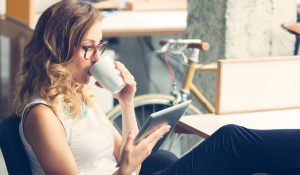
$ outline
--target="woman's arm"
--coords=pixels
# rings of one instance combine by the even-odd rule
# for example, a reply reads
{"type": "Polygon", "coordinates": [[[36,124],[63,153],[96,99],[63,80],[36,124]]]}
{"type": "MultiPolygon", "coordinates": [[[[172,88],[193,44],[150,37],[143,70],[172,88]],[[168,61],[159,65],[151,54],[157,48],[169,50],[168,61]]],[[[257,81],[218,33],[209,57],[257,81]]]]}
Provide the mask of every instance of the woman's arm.
{"type": "Polygon", "coordinates": [[[122,117],[122,135],[121,150],[123,150],[123,148],[127,140],[129,133],[131,132],[133,136],[137,136],[136,135],[138,132],[138,128],[135,115],[133,100],[131,103],[127,104],[119,104],[121,105],[122,117]]]}
{"type": "Polygon", "coordinates": [[[122,139],[120,152],[123,148],[126,142],[129,132],[132,132],[133,135],[137,134],[138,130],[135,114],[133,101],[136,90],[136,83],[133,76],[123,64],[117,61],[115,63],[116,69],[120,71],[120,75],[123,79],[126,85],[122,91],[118,94],[115,95],[115,98],[117,98],[121,107],[122,117],[122,139]]]}
{"type": "Polygon", "coordinates": [[[117,175],[130,174],[134,171],[138,174],[140,169],[141,164],[144,160],[151,152],[154,146],[161,137],[169,130],[170,126],[168,125],[162,126],[156,130],[147,137],[141,141],[137,144],[134,144],[134,138],[138,132],[138,128],[135,115],[133,99],[136,91],[136,83],[133,76],[131,74],[125,67],[121,62],[115,62],[116,67],[120,72],[120,74],[124,81],[126,85],[124,89],[120,93],[115,95],[115,98],[117,98],[121,107],[122,117],[122,137],[114,128],[115,147],[114,152],[116,158],[119,162],[119,169],[113,174],[117,175]]]}
{"type": "Polygon", "coordinates": [[[31,146],[39,162],[43,169],[46,174],[53,174],[57,175],[66,174],[70,175],[77,174],[77,170],[75,161],[71,151],[68,145],[67,140],[66,134],[63,126],[59,119],[50,108],[44,105],[40,104],[35,106],[31,108],[27,116],[23,126],[24,132],[25,137],[27,141],[31,146]]]}
{"type": "Polygon", "coordinates": [[[127,139],[126,143],[124,146],[119,163],[119,167],[121,167],[113,174],[116,175],[128,175],[132,173],[134,171],[138,174],[141,163],[148,157],[158,140],[163,137],[163,135],[169,131],[170,127],[169,125],[165,125],[160,127],[138,143],[134,145],[134,138],[135,136],[130,132],[127,139]]]}
{"type": "MultiPolygon", "coordinates": [[[[121,107],[122,119],[122,137],[121,144],[119,150],[119,156],[117,157],[120,157],[128,137],[129,133],[131,132],[134,137],[137,134],[139,129],[138,128],[134,109],[134,105],[133,101],[136,90],[136,82],[133,76],[123,64],[117,61],[115,63],[116,69],[120,70],[120,75],[123,79],[126,85],[125,88],[118,94],[114,96],[118,99],[118,100],[121,107]]],[[[136,170],[137,174],[138,173],[140,168],[139,166],[136,170]]]]}
{"type": "MultiPolygon", "coordinates": [[[[139,130],[137,125],[136,118],[135,114],[133,101],[129,102],[131,103],[125,104],[121,104],[120,102],[121,107],[122,117],[122,136],[121,149],[119,150],[123,151],[125,145],[128,139],[129,133],[131,133],[134,138],[137,134],[139,130]]],[[[136,173],[138,174],[140,170],[141,166],[140,164],[135,170],[136,173]]],[[[120,151],[120,157],[121,155],[122,151],[121,153],[120,151]]]]}
{"type": "Polygon", "coordinates": [[[120,175],[127,174],[127,175],[133,172],[134,170],[138,175],[139,169],[140,171],[140,166],[143,161],[151,152],[153,148],[159,139],[163,137],[163,135],[169,131],[170,127],[169,125],[162,126],[149,135],[149,136],[141,141],[137,144],[134,144],[133,140],[134,140],[135,135],[133,135],[130,131],[124,145],[124,147],[121,152],[121,145],[122,137],[115,127],[110,123],[108,119],[106,119],[113,129],[114,136],[115,140],[115,143],[114,154],[117,160],[120,164],[120,168],[113,174],[116,175],[120,175]]]}

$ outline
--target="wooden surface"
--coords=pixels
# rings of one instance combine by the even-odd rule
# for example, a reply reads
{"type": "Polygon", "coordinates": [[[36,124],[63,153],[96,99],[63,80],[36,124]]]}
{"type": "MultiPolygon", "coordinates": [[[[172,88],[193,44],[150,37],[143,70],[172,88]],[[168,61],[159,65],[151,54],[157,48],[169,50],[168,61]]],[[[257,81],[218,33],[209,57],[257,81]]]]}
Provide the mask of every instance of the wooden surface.
{"type": "MultiPolygon", "coordinates": [[[[104,37],[136,36],[148,35],[167,34],[182,34],[185,32],[187,24],[187,10],[164,10],[154,9],[156,10],[144,11],[124,11],[102,12],[100,16],[103,16],[103,33],[104,37]]],[[[34,6],[34,0],[24,0],[20,1],[14,0],[9,0],[7,3],[7,15],[27,25],[32,29],[34,29],[39,17],[40,17],[41,13],[37,13],[34,6]]],[[[119,8],[119,4],[115,0],[111,0],[111,1],[96,3],[93,5],[97,8],[119,8]]]]}
{"type": "Polygon", "coordinates": [[[136,1],[131,1],[127,3],[126,8],[128,10],[186,10],[187,8],[187,0],[134,0],[136,1]]]}
{"type": "Polygon", "coordinates": [[[217,114],[239,113],[244,112],[263,111],[277,109],[297,108],[300,107],[300,57],[280,57],[268,58],[246,59],[224,60],[218,61],[217,93],[216,104],[216,108],[217,114]]]}
{"type": "Polygon", "coordinates": [[[239,114],[217,115],[213,114],[199,115],[183,116],[178,124],[181,127],[190,132],[198,135],[202,137],[206,138],[214,133],[218,129],[223,126],[229,124],[235,124],[243,126],[248,128],[255,129],[300,129],[300,108],[296,109],[284,110],[279,110],[259,112],[247,113],[239,114]]]}
{"type": "Polygon", "coordinates": [[[181,34],[185,32],[186,27],[187,23],[186,21],[187,15],[187,11],[182,10],[178,11],[117,11],[112,13],[108,13],[104,16],[102,25],[103,29],[103,33],[104,37],[117,36],[137,36],[143,35],[166,34],[174,34],[179,33],[181,34]]]}
{"type": "Polygon", "coordinates": [[[95,8],[100,9],[120,9],[121,7],[120,0],[107,0],[105,1],[101,1],[93,3],[92,4],[95,8]]]}
{"type": "MultiPolygon", "coordinates": [[[[183,10],[176,11],[116,11],[108,13],[102,13],[103,17],[102,21],[103,37],[111,37],[134,36],[150,35],[165,34],[182,34],[185,32],[187,23],[186,19],[187,17],[187,11],[183,10]]],[[[38,19],[41,14],[35,14],[35,23],[31,27],[33,30],[38,19]]]]}

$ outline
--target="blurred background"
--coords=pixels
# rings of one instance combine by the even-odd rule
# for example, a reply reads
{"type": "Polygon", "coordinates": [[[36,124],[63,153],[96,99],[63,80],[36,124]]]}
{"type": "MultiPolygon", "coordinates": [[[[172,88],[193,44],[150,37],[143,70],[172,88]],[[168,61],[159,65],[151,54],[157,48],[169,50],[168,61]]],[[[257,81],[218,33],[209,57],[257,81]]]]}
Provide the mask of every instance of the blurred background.
{"type": "MultiPolygon", "coordinates": [[[[149,93],[168,93],[171,89],[171,79],[162,61],[154,51],[159,48],[158,43],[161,38],[196,38],[210,43],[211,49],[205,53],[200,53],[200,62],[207,63],[226,58],[245,58],[267,56],[294,55],[296,35],[288,32],[281,27],[281,23],[293,23],[297,22],[298,0],[273,0],[267,1],[251,0],[238,1],[234,0],[116,0],[81,0],[91,3],[100,10],[103,18],[103,37],[109,41],[109,47],[111,51],[106,54],[125,63],[136,78],[138,84],[137,95],[149,93]]],[[[0,0],[0,120],[10,114],[10,104],[15,76],[22,58],[21,54],[33,31],[36,23],[40,15],[45,9],[60,0],[50,0],[46,1],[38,0],[0,0]]],[[[210,100],[214,102],[214,81],[215,75],[198,75],[200,84],[204,84],[203,90],[210,100]]],[[[182,80],[182,73],[184,66],[172,62],[179,82],[182,80]]],[[[104,98],[110,102],[102,104],[107,112],[113,105],[111,97],[105,91],[98,94],[104,94],[104,98]]]]}
{"type": "MultiPolygon", "coordinates": [[[[209,63],[221,59],[233,58],[237,59],[268,56],[296,55],[295,49],[298,49],[297,41],[298,35],[287,31],[280,26],[284,23],[292,24],[297,22],[297,14],[299,10],[300,0],[181,0],[85,0],[101,11],[103,27],[103,37],[109,41],[109,51],[105,54],[124,63],[135,77],[138,84],[137,95],[151,93],[164,93],[168,94],[171,89],[171,79],[164,64],[155,51],[159,48],[158,42],[164,38],[196,38],[210,43],[211,49],[205,53],[200,53],[200,62],[209,63]]],[[[29,41],[39,17],[44,10],[60,0],[0,0],[0,121],[10,115],[10,103],[12,99],[12,93],[14,86],[14,79],[22,58],[22,52],[27,42],[29,41]]],[[[208,97],[213,102],[215,98],[215,73],[198,73],[196,79],[196,83],[201,84],[201,89],[208,97]]],[[[104,90],[100,91],[91,85],[103,108],[107,113],[115,104],[110,94],[104,90]]],[[[186,67],[172,62],[179,84],[182,80],[182,72],[186,67]]],[[[5,168],[0,166],[0,174],[5,174],[5,168]]],[[[200,108],[200,104],[194,104],[200,108]]],[[[1,159],[0,165],[4,164],[1,159]]]]}

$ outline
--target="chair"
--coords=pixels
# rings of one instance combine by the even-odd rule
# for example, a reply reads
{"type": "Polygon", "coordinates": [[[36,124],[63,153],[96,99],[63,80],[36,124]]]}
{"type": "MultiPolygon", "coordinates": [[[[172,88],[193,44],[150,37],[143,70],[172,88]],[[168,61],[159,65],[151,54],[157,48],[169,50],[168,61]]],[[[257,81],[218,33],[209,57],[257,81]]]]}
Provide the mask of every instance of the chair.
{"type": "Polygon", "coordinates": [[[32,174],[29,160],[27,156],[20,138],[19,131],[18,129],[20,121],[20,117],[14,115],[9,117],[4,120],[3,121],[0,126],[0,147],[2,151],[8,173],[11,175],[30,175],[32,174]]]}
{"type": "Polygon", "coordinates": [[[243,59],[234,59],[218,60],[218,72],[216,90],[216,114],[224,114],[243,113],[263,111],[281,110],[286,109],[300,108],[300,61],[300,56],[279,56],[275,57],[267,57],[243,59]]]}

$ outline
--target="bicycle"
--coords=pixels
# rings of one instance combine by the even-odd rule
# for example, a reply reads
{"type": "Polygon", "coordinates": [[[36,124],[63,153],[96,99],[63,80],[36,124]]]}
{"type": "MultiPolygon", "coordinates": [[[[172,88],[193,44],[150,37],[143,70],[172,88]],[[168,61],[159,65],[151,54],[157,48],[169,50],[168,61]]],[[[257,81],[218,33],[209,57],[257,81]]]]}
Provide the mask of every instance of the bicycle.
{"type": "MultiPolygon", "coordinates": [[[[201,102],[208,111],[215,114],[215,108],[197,87],[193,82],[195,72],[200,71],[216,71],[217,67],[215,63],[206,65],[200,64],[198,56],[200,51],[209,51],[209,44],[198,39],[181,39],[175,40],[171,39],[160,41],[161,48],[158,52],[163,55],[165,62],[172,77],[172,86],[173,90],[172,90],[170,95],[162,94],[149,94],[137,96],[134,99],[135,110],[137,118],[138,126],[141,127],[143,123],[151,113],[158,111],[173,105],[187,100],[191,98],[191,93],[201,102]],[[166,57],[166,53],[170,53],[172,54],[181,56],[180,62],[188,66],[185,72],[185,76],[184,80],[182,84],[182,89],[178,90],[175,76],[171,67],[166,57]],[[192,49],[192,54],[188,58],[184,52],[188,49],[192,49]]],[[[121,109],[119,105],[117,105],[106,114],[113,123],[118,130],[121,131],[121,125],[122,127],[121,118],[121,109]]],[[[161,146],[171,150],[177,139],[182,137],[182,134],[178,134],[170,133],[168,140],[161,146]]],[[[178,155],[182,155],[201,140],[198,139],[194,136],[188,136],[193,138],[188,140],[196,140],[192,143],[189,141],[188,145],[181,146],[187,149],[176,154],[178,155]]],[[[185,115],[201,114],[201,111],[197,109],[194,105],[190,105],[185,115]]],[[[184,142],[179,143],[184,144],[184,142]]]]}
{"type": "Polygon", "coordinates": [[[285,23],[281,24],[281,27],[292,34],[295,35],[296,39],[295,43],[294,50],[293,54],[296,55],[298,55],[300,43],[300,23],[298,22],[289,24],[285,23]]]}

